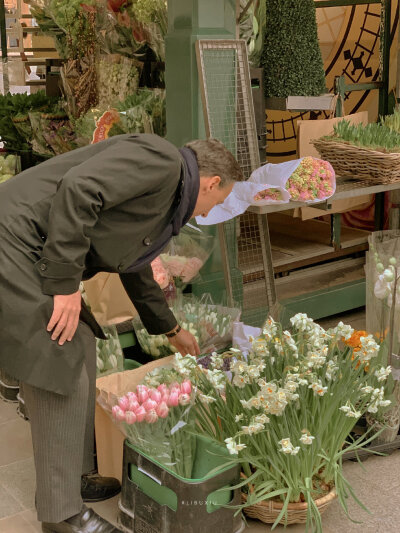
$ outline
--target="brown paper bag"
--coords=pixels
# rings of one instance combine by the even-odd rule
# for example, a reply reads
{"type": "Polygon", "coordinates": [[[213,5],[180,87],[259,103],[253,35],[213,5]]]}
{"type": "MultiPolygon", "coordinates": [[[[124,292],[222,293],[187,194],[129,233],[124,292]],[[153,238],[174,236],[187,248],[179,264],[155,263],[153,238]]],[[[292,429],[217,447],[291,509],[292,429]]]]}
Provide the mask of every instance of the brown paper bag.
{"type": "MultiPolygon", "coordinates": [[[[316,120],[299,120],[297,123],[298,127],[297,138],[297,150],[298,158],[309,156],[320,158],[321,157],[311,141],[333,133],[333,126],[338,122],[344,119],[353,124],[368,124],[368,110],[354,114],[330,119],[316,120]]],[[[344,200],[333,201],[329,214],[340,213],[350,210],[364,208],[362,207],[371,203],[371,194],[358,197],[344,200]]],[[[306,220],[322,216],[324,213],[319,209],[311,207],[295,208],[293,216],[306,220]]]]}
{"type": "Polygon", "coordinates": [[[115,399],[125,394],[130,390],[134,390],[136,386],[142,382],[147,373],[152,371],[159,366],[165,366],[171,363],[174,356],[170,356],[149,363],[133,370],[111,374],[97,379],[96,383],[97,389],[97,397],[95,419],[96,451],[97,455],[98,471],[101,476],[110,476],[122,480],[123,450],[124,435],[113,421],[110,416],[101,405],[105,402],[112,405],[115,399]]]}
{"type": "Polygon", "coordinates": [[[99,273],[91,279],[84,282],[84,286],[89,303],[93,314],[97,321],[101,326],[105,326],[123,322],[134,319],[138,314],[126,292],[117,273],[99,273]]]}

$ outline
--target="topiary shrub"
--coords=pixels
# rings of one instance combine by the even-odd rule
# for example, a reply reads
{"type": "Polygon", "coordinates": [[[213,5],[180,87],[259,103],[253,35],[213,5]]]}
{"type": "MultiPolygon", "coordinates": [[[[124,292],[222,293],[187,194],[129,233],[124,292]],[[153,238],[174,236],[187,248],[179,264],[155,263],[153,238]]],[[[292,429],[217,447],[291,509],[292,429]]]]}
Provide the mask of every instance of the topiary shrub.
{"type": "Polygon", "coordinates": [[[264,45],[261,62],[264,69],[264,78],[265,96],[270,97],[307,96],[316,96],[326,92],[325,76],[317,32],[316,11],[314,0],[265,0],[266,4],[266,21],[264,45]]]}

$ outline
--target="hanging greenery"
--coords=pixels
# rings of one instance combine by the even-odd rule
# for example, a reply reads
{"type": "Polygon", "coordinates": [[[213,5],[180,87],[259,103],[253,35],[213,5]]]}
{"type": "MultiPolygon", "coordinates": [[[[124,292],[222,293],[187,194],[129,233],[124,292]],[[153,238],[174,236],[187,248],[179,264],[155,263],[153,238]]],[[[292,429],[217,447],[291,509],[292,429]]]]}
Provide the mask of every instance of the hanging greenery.
{"type": "Polygon", "coordinates": [[[265,95],[269,97],[308,96],[316,96],[326,92],[325,77],[322,58],[318,41],[315,4],[313,0],[266,0],[266,21],[263,52],[261,62],[264,69],[264,77],[265,95]]]}

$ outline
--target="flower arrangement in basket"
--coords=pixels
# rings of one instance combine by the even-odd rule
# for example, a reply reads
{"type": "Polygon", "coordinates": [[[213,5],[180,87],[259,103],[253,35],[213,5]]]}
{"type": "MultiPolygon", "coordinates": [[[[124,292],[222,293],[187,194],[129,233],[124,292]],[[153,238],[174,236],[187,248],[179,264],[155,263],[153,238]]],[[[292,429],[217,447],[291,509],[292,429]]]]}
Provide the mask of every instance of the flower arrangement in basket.
{"type": "Polygon", "coordinates": [[[346,120],[342,120],[335,125],[333,134],[314,141],[314,145],[322,157],[330,162],[337,174],[352,177],[356,179],[378,179],[387,184],[400,180],[400,131],[395,130],[385,119],[381,123],[359,124],[355,125],[346,120]]]}
{"type": "Polygon", "coordinates": [[[232,457],[231,464],[240,463],[244,478],[241,483],[243,502],[238,510],[268,523],[283,523],[304,522],[316,532],[322,532],[321,513],[336,495],[347,514],[346,498],[349,493],[358,501],[342,472],[342,458],[346,451],[359,449],[373,439],[367,434],[355,440],[349,436],[356,422],[365,412],[385,409],[389,404],[384,384],[391,369],[380,367],[378,354],[380,347],[370,335],[360,338],[360,348],[357,352],[343,342],[353,334],[353,329],[340,323],[336,328],[326,331],[304,314],[298,314],[291,319],[292,331],[284,331],[280,324],[271,319],[266,322],[261,336],[253,341],[253,351],[246,357],[238,350],[231,349],[232,362],[229,374],[222,371],[223,357],[214,354],[209,370],[200,369],[195,361],[184,362],[190,355],[179,363],[196,386],[196,425],[211,438],[225,443],[232,457]],[[186,372],[192,363],[191,373],[186,372]]]}

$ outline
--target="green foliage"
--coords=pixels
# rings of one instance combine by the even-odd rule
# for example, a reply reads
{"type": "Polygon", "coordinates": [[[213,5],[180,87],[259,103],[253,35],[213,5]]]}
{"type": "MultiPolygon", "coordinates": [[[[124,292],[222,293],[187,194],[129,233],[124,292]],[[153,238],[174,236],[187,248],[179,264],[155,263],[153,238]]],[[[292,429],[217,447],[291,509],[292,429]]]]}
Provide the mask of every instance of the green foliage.
{"type": "Polygon", "coordinates": [[[360,124],[355,125],[346,120],[342,120],[334,126],[334,136],[326,137],[331,140],[344,141],[360,147],[369,148],[379,151],[386,152],[400,152],[400,130],[398,131],[391,129],[382,123],[371,123],[366,125],[360,124]]]}
{"type": "Polygon", "coordinates": [[[394,132],[400,133],[400,109],[396,108],[397,109],[394,109],[393,113],[384,117],[381,117],[381,124],[389,129],[394,132]]]}
{"type": "Polygon", "coordinates": [[[24,135],[22,127],[16,126],[15,119],[19,119],[22,123],[28,116],[28,111],[51,111],[57,104],[57,100],[54,98],[47,97],[44,91],[40,91],[31,95],[25,93],[13,95],[9,93],[4,95],[0,94],[0,137],[8,151],[30,150],[29,138],[25,136],[30,134],[28,130],[24,135]]]}
{"type": "Polygon", "coordinates": [[[316,16],[314,0],[266,0],[266,17],[267,23],[265,27],[264,46],[261,62],[264,69],[265,95],[269,97],[306,96],[316,96],[326,92],[325,76],[322,58],[318,42],[316,16]]]}
{"type": "MultiPolygon", "coordinates": [[[[83,10],[81,0],[47,0],[30,0],[31,11],[43,33],[51,36],[55,38],[56,47],[61,57],[65,59],[82,57],[85,53],[85,44],[93,38],[92,34],[93,30],[90,18],[83,10]]],[[[95,6],[95,0],[85,0],[85,6],[95,6]]]]}

